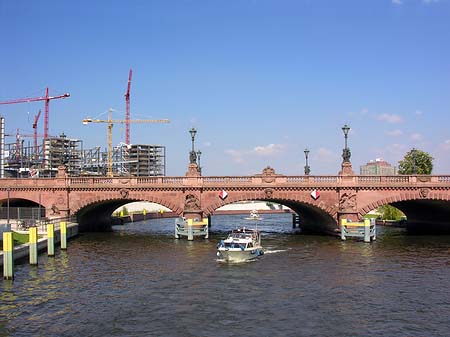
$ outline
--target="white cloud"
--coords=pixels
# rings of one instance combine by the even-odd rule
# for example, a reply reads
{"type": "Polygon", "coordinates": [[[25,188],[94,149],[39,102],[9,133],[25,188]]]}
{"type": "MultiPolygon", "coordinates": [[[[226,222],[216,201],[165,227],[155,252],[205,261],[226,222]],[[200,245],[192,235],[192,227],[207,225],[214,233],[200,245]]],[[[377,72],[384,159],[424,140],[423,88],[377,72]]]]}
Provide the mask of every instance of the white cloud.
{"type": "Polygon", "coordinates": [[[424,113],[420,110],[416,110],[415,113],[415,115],[420,116],[424,113]]]}
{"type": "Polygon", "coordinates": [[[270,145],[262,146],[256,146],[253,150],[255,154],[260,155],[266,156],[267,155],[272,155],[280,152],[283,150],[284,146],[279,144],[268,144],[270,145]]]}
{"type": "Polygon", "coordinates": [[[391,156],[389,157],[398,158],[402,158],[406,152],[407,148],[404,144],[393,143],[395,144],[388,145],[385,152],[391,154],[391,156]]]}
{"type": "Polygon", "coordinates": [[[245,149],[239,150],[229,149],[225,150],[225,154],[231,156],[233,161],[237,163],[242,163],[246,161],[246,159],[257,157],[266,157],[275,155],[282,152],[286,145],[278,144],[269,144],[264,146],[257,146],[252,149],[245,149]]]}
{"type": "Polygon", "coordinates": [[[450,139],[446,139],[448,140],[445,140],[443,146],[441,147],[445,150],[443,151],[450,151],[450,139]]]}
{"type": "Polygon", "coordinates": [[[376,119],[382,121],[384,121],[390,123],[401,123],[403,120],[401,116],[395,114],[391,114],[386,113],[376,116],[376,119]]]}
{"type": "Polygon", "coordinates": [[[387,130],[386,135],[394,137],[402,136],[403,135],[403,131],[402,131],[398,129],[394,130],[388,131],[387,130]]]}
{"type": "Polygon", "coordinates": [[[410,138],[412,139],[410,140],[417,141],[422,141],[423,139],[423,135],[422,135],[418,133],[413,133],[410,138]]]}
{"type": "Polygon", "coordinates": [[[245,153],[242,151],[235,150],[231,149],[227,149],[226,148],[225,153],[231,156],[233,161],[236,163],[240,163],[244,162],[244,157],[245,153]]]}
{"type": "Polygon", "coordinates": [[[322,148],[324,147],[320,148],[314,153],[314,159],[317,161],[328,162],[332,162],[336,160],[339,156],[334,152],[326,148],[322,148]]]}
{"type": "Polygon", "coordinates": [[[402,5],[403,4],[402,0],[392,0],[392,3],[396,5],[402,5]]]}

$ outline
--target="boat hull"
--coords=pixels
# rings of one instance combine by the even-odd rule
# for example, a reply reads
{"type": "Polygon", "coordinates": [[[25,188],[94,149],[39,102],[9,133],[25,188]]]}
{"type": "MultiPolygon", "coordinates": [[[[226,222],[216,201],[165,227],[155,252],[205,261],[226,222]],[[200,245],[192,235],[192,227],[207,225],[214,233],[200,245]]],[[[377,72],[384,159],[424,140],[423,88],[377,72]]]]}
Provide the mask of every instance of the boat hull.
{"type": "Polygon", "coordinates": [[[227,262],[243,262],[255,259],[259,256],[263,255],[263,251],[262,248],[255,248],[247,250],[235,249],[220,249],[217,251],[217,255],[219,259],[227,262]]]}

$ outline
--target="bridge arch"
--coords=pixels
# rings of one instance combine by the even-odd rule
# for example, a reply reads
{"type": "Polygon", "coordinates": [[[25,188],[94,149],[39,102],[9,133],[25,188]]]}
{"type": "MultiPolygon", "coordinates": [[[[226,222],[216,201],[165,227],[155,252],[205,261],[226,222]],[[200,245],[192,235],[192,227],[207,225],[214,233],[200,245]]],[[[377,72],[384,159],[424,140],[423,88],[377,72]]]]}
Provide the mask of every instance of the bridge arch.
{"type": "Polygon", "coordinates": [[[283,197],[278,197],[274,196],[270,197],[266,197],[252,193],[243,193],[230,197],[223,201],[217,201],[208,206],[206,211],[206,215],[212,215],[220,207],[238,202],[247,201],[256,201],[271,202],[283,205],[290,208],[294,212],[298,214],[300,218],[300,226],[303,232],[316,233],[335,232],[336,227],[335,212],[325,207],[325,204],[315,204],[307,198],[296,199],[283,197]]]}
{"type": "Polygon", "coordinates": [[[110,228],[111,224],[111,216],[116,209],[129,203],[140,201],[156,203],[161,205],[169,209],[181,217],[182,213],[182,209],[173,202],[150,195],[149,195],[144,198],[132,197],[125,198],[111,197],[103,197],[95,196],[90,198],[84,199],[82,203],[77,204],[75,208],[73,208],[73,215],[75,215],[80,226],[80,231],[89,231],[104,230],[110,228]]]}
{"type": "Polygon", "coordinates": [[[411,192],[398,191],[398,193],[393,193],[389,196],[369,202],[360,208],[359,215],[362,216],[372,210],[388,204],[397,208],[403,212],[407,218],[407,226],[409,230],[419,232],[450,232],[450,193],[445,190],[438,190],[422,189],[422,190],[411,192]]]}

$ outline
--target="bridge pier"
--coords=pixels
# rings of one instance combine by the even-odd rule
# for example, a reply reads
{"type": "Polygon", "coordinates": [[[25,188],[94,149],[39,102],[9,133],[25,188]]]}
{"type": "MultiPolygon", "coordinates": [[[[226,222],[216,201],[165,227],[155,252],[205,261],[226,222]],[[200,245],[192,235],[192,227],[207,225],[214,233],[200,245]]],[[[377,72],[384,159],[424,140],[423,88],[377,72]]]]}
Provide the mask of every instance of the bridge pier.
{"type": "Polygon", "coordinates": [[[357,212],[352,212],[347,211],[343,212],[338,212],[338,224],[341,224],[342,220],[342,219],[346,219],[348,221],[353,222],[357,222],[360,220],[359,216],[357,212]]]}

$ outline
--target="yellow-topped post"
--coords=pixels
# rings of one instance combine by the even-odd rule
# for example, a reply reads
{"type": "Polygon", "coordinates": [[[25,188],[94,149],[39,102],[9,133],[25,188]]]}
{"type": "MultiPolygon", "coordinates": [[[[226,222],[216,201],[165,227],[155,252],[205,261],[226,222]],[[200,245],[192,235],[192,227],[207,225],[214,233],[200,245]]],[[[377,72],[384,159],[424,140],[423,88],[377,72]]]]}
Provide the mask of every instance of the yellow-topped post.
{"type": "Polygon", "coordinates": [[[14,249],[13,232],[3,232],[3,271],[4,279],[7,279],[12,280],[14,277],[14,264],[13,253],[14,249]]]}
{"type": "Polygon", "coordinates": [[[61,249],[64,250],[68,249],[67,248],[67,222],[63,221],[61,221],[60,224],[61,246],[61,249]]]}
{"type": "Polygon", "coordinates": [[[54,250],[54,224],[47,224],[47,246],[48,256],[53,256],[55,255],[54,250]]]}
{"type": "Polygon", "coordinates": [[[37,241],[38,237],[37,232],[37,227],[30,227],[29,230],[29,261],[30,265],[37,265],[38,263],[38,252],[37,241]]]}

